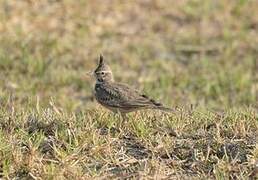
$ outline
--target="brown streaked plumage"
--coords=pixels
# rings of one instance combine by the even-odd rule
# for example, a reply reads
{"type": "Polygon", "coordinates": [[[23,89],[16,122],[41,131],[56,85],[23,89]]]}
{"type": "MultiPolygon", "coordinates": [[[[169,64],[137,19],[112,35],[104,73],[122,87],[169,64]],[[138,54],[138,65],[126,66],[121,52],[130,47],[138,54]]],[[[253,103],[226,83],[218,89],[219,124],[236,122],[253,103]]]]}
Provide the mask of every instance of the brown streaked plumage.
{"type": "Polygon", "coordinates": [[[104,60],[104,56],[100,55],[99,64],[94,73],[96,79],[95,90],[95,97],[98,102],[103,106],[112,111],[117,113],[121,113],[122,117],[125,118],[127,113],[135,111],[142,109],[157,109],[169,112],[173,112],[174,110],[166,107],[145,95],[134,89],[124,84],[119,83],[115,82],[113,76],[112,72],[110,68],[104,60]]]}

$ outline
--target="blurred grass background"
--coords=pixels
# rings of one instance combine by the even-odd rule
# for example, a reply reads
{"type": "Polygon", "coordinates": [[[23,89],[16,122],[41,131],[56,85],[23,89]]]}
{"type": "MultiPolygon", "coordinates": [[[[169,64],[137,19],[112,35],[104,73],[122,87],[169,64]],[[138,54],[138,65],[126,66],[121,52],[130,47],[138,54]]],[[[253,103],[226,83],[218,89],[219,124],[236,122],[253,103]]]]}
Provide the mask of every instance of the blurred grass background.
{"type": "Polygon", "coordinates": [[[258,99],[258,0],[226,0],[222,1],[212,0],[182,0],[178,1],[156,0],[125,1],[117,0],[0,0],[0,178],[57,179],[75,179],[99,177],[178,178],[192,179],[197,178],[231,179],[257,177],[257,170],[258,147],[257,143],[258,131],[257,117],[258,99]],[[116,80],[133,86],[171,107],[182,106],[184,111],[168,115],[157,112],[133,114],[120,132],[115,131],[120,119],[112,114],[97,108],[97,104],[93,99],[92,92],[95,81],[85,74],[96,67],[98,57],[100,53],[104,55],[114,72],[116,80]]]}
{"type": "Polygon", "coordinates": [[[56,103],[60,106],[70,110],[81,108],[94,107],[93,103],[80,100],[92,95],[93,80],[85,76],[86,72],[95,68],[99,54],[103,53],[113,70],[117,80],[127,83],[172,106],[189,106],[190,104],[219,109],[250,106],[257,107],[258,91],[257,59],[258,51],[258,2],[250,0],[224,1],[216,1],[186,0],[174,2],[170,2],[163,0],[143,0],[136,3],[132,1],[101,1],[79,0],[81,1],[63,0],[35,1],[31,0],[19,1],[1,0],[0,49],[0,86],[2,99],[10,99],[10,91],[15,105],[21,105],[29,100],[34,102],[37,96],[41,105],[48,104],[50,97],[54,98],[56,103]]]}

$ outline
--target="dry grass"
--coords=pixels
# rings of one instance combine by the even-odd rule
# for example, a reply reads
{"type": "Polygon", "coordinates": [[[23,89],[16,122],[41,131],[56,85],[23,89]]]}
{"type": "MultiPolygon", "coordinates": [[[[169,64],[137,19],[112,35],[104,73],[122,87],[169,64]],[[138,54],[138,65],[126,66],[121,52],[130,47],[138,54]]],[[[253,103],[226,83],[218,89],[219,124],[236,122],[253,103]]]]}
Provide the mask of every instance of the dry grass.
{"type": "Polygon", "coordinates": [[[0,0],[0,175],[4,178],[72,179],[103,178],[133,178],[159,179],[163,178],[194,179],[206,178],[215,179],[244,179],[257,177],[258,149],[257,141],[258,133],[258,48],[258,2],[253,0],[220,1],[183,0],[179,2],[160,0],[143,0],[136,3],[132,1],[50,0],[26,0],[22,1],[8,0],[0,0]],[[86,77],[86,72],[94,68],[99,53],[103,53],[108,60],[118,80],[132,85],[170,106],[181,107],[177,114],[145,111],[130,115],[129,121],[119,130],[120,118],[96,105],[92,96],[93,79],[86,77]]]}

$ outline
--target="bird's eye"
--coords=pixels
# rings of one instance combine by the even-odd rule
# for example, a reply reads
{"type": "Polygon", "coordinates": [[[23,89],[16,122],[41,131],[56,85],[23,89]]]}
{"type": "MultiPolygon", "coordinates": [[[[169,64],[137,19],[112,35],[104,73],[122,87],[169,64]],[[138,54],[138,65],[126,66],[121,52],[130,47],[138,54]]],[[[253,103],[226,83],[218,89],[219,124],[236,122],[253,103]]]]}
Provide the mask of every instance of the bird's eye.
{"type": "Polygon", "coordinates": [[[101,71],[101,75],[104,75],[106,73],[102,72],[101,71]]]}

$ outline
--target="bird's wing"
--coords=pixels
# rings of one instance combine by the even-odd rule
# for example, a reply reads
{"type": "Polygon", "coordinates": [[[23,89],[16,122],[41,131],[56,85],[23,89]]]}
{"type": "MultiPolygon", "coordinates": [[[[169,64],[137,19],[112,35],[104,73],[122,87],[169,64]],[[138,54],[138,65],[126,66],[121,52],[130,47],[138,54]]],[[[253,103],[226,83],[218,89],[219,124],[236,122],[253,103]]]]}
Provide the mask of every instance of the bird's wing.
{"type": "Polygon", "coordinates": [[[118,83],[115,83],[105,87],[107,88],[105,89],[106,93],[108,93],[113,105],[122,108],[145,108],[149,107],[160,106],[161,104],[156,102],[145,95],[142,94],[138,91],[129,87],[126,85],[118,83]]]}

